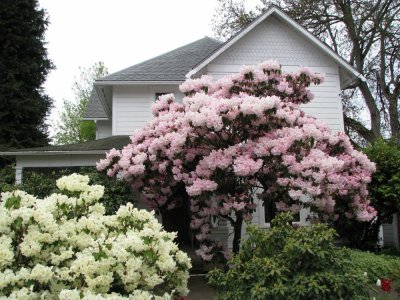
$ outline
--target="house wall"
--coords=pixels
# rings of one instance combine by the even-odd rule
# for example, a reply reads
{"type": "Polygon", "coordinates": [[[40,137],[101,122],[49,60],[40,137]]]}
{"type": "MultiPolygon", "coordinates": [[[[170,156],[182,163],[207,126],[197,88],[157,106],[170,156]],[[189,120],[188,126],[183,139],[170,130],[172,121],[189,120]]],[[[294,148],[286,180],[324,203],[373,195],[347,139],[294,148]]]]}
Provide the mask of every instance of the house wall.
{"type": "Polygon", "coordinates": [[[112,136],[112,121],[110,120],[97,120],[96,123],[96,139],[100,139],[112,136]]]}
{"type": "Polygon", "coordinates": [[[49,168],[50,167],[62,167],[85,166],[95,166],[99,160],[104,158],[105,154],[73,154],[51,155],[46,154],[44,155],[18,156],[17,157],[17,167],[23,168],[26,167],[34,168],[39,167],[49,168]],[[48,158],[51,157],[51,159],[48,158]]]}
{"type": "Polygon", "coordinates": [[[398,214],[394,214],[392,223],[383,224],[382,227],[383,241],[383,245],[386,247],[394,247],[399,248],[399,241],[398,220],[398,214]]]}
{"type": "Polygon", "coordinates": [[[130,135],[134,130],[143,127],[152,118],[151,107],[155,100],[155,93],[174,93],[177,101],[182,101],[183,95],[179,90],[177,85],[168,85],[136,86],[130,85],[132,86],[114,86],[113,90],[112,125],[112,135],[130,135]]]}
{"type": "Polygon", "coordinates": [[[16,158],[16,183],[18,184],[22,182],[23,168],[43,168],[66,167],[93,166],[95,166],[99,160],[104,158],[104,154],[74,154],[50,155],[46,154],[42,155],[18,156],[16,158]]]}
{"type": "Polygon", "coordinates": [[[341,100],[339,95],[341,91],[340,86],[338,65],[335,62],[293,29],[275,17],[271,16],[257,26],[210,63],[207,67],[207,73],[218,79],[227,74],[237,73],[243,65],[256,65],[263,61],[270,59],[276,59],[281,63],[283,70],[291,72],[298,70],[300,66],[306,66],[312,68],[314,71],[325,74],[325,81],[322,85],[316,86],[312,86],[311,91],[315,94],[315,99],[310,103],[301,107],[308,113],[327,123],[333,130],[342,131],[344,130],[341,100]]]}

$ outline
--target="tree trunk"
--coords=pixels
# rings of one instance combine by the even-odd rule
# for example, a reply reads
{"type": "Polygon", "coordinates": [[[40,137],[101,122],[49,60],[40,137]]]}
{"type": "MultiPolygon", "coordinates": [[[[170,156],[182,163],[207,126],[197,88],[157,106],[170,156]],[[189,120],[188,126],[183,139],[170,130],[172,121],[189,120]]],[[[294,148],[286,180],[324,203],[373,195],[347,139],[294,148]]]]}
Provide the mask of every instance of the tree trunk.
{"type": "Polygon", "coordinates": [[[366,82],[361,82],[359,86],[360,90],[363,95],[370,114],[371,124],[371,130],[375,138],[376,139],[380,137],[381,137],[381,117],[380,112],[377,106],[373,96],[366,82]]]}
{"type": "Polygon", "coordinates": [[[236,254],[239,252],[241,239],[241,233],[243,221],[243,217],[240,213],[240,215],[236,215],[236,220],[233,225],[234,229],[234,234],[233,245],[233,253],[236,254]]]}
{"type": "Polygon", "coordinates": [[[391,137],[397,140],[398,141],[400,137],[399,118],[398,105],[398,101],[396,96],[387,99],[389,103],[389,111],[390,121],[391,137]]]}

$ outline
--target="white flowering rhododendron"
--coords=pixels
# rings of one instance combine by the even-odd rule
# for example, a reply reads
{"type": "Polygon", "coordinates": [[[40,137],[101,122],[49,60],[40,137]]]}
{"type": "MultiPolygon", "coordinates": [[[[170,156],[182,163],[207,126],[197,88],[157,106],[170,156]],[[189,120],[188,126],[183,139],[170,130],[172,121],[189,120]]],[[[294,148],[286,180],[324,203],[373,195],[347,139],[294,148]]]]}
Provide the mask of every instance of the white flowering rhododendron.
{"type": "Polygon", "coordinates": [[[130,203],[121,207],[115,215],[105,216],[105,207],[97,201],[103,196],[104,188],[98,185],[89,185],[89,177],[73,174],[57,180],[57,186],[63,193],[49,195],[46,199],[38,199],[22,191],[2,193],[0,204],[0,299],[59,299],[64,300],[87,299],[170,299],[176,296],[183,296],[187,294],[188,271],[191,266],[188,256],[180,250],[174,242],[175,234],[166,232],[155,218],[153,213],[136,209],[130,203]]]}
{"type": "Polygon", "coordinates": [[[310,207],[314,217],[326,221],[341,218],[355,218],[361,221],[368,221],[376,215],[376,211],[369,204],[367,186],[375,167],[365,155],[353,149],[348,137],[343,132],[332,132],[325,124],[306,114],[300,109],[300,105],[312,101],[313,95],[308,88],[311,84],[321,84],[324,77],[304,67],[295,73],[282,73],[278,61],[266,61],[257,67],[245,66],[240,73],[223,78],[214,83],[210,76],[187,80],[179,87],[185,96],[182,104],[175,102],[172,94],[161,96],[152,109],[155,118],[143,128],[133,133],[130,144],[120,151],[112,150],[97,165],[98,170],[106,170],[109,176],[113,176],[118,172],[137,189],[141,191],[145,202],[151,207],[157,209],[171,209],[178,205],[176,193],[183,184],[189,197],[192,216],[191,228],[195,231],[200,247],[197,252],[204,260],[210,260],[223,252],[210,238],[210,215],[227,219],[234,229],[233,249],[235,253],[239,250],[240,234],[243,221],[250,221],[256,208],[256,196],[266,203],[274,203],[277,210],[297,213],[301,208],[310,207]]]}

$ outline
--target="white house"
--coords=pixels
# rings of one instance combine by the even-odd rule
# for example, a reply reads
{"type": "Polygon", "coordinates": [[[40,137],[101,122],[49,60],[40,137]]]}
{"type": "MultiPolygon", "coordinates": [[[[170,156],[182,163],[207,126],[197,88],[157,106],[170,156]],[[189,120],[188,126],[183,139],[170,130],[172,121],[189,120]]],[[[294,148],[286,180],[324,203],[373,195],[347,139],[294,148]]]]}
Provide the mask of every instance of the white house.
{"type": "MultiPolygon", "coordinates": [[[[366,80],[356,70],[330,48],[297,23],[277,7],[272,6],[259,17],[226,42],[222,43],[208,37],[199,40],[97,80],[84,119],[96,121],[96,141],[74,145],[41,147],[1,153],[16,156],[17,181],[21,181],[23,168],[87,166],[93,165],[104,156],[104,152],[114,147],[119,148],[128,143],[128,136],[136,129],[141,127],[152,117],[150,107],[160,93],[175,93],[176,99],[181,102],[183,96],[177,87],[187,78],[194,78],[208,73],[216,79],[228,74],[237,72],[244,65],[254,65],[268,59],[277,59],[285,71],[295,71],[301,66],[307,66],[318,72],[325,74],[325,82],[319,86],[310,88],[316,97],[311,103],[303,106],[304,111],[326,122],[333,130],[344,131],[342,108],[340,92],[356,80],[366,80]]],[[[398,245],[397,226],[388,225],[385,228],[388,244],[398,245]]],[[[254,222],[262,226],[268,226],[264,209],[261,205],[254,216],[254,222]]],[[[216,230],[223,240],[227,234],[225,225],[216,230]]],[[[300,214],[300,222],[304,222],[305,212],[300,214]]]]}

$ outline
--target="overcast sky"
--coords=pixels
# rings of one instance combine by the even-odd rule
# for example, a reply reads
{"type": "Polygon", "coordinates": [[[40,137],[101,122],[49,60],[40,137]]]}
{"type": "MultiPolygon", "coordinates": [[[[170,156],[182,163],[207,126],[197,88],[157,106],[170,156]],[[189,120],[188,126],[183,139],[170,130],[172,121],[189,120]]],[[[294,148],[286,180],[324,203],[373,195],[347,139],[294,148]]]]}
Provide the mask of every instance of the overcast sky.
{"type": "Polygon", "coordinates": [[[45,85],[48,95],[53,98],[55,107],[52,112],[49,121],[50,125],[58,117],[58,113],[62,106],[63,99],[74,100],[72,89],[74,78],[79,76],[79,67],[87,68],[99,61],[103,61],[111,73],[140,62],[206,36],[212,36],[211,21],[217,2],[216,0],[140,0],[39,0],[40,6],[46,9],[50,20],[46,35],[48,55],[57,68],[49,74],[45,85]]]}

